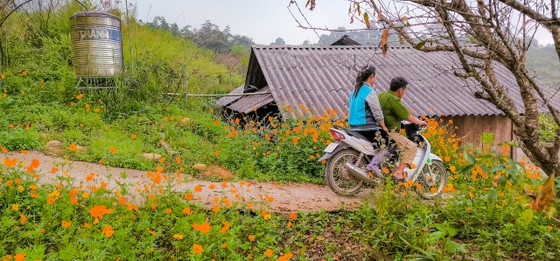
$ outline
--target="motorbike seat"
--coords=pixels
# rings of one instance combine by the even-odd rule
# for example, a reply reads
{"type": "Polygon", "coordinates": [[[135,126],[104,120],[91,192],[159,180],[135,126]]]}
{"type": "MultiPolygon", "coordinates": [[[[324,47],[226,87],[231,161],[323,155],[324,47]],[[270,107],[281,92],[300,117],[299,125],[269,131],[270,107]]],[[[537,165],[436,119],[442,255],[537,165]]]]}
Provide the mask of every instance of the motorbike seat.
{"type": "Polygon", "coordinates": [[[359,133],[359,131],[347,129],[345,128],[344,130],[351,136],[368,141],[368,139],[366,137],[359,133]]]}

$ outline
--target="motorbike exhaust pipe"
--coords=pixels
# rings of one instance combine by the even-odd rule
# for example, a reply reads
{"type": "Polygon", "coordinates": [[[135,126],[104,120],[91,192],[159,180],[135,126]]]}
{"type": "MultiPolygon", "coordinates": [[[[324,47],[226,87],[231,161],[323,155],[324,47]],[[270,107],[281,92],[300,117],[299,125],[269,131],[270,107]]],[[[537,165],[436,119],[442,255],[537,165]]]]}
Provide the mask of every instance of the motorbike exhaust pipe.
{"type": "Polygon", "coordinates": [[[349,162],[346,162],[345,165],[348,171],[351,176],[367,183],[373,183],[374,181],[375,180],[371,177],[370,177],[368,173],[361,168],[360,168],[349,162]]]}

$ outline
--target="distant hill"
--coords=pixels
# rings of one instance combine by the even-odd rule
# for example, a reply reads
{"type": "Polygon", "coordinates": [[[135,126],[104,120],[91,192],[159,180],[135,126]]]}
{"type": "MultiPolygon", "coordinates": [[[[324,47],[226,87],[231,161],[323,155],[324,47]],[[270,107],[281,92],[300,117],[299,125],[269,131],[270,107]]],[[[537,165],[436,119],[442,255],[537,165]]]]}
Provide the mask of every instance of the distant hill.
{"type": "Polygon", "coordinates": [[[560,84],[560,60],[557,54],[553,45],[546,45],[548,46],[531,47],[528,52],[527,61],[527,68],[531,71],[529,72],[535,74],[539,80],[547,84],[560,84]]]}

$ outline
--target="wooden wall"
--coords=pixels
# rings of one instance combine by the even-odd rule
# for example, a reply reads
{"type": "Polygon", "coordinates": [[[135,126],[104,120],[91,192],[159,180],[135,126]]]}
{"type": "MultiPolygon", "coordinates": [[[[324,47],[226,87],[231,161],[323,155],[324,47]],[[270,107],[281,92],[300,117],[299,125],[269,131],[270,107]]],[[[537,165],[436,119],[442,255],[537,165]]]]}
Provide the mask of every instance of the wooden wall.
{"type": "Polygon", "coordinates": [[[505,116],[462,116],[460,117],[443,117],[443,122],[448,124],[449,120],[453,120],[453,126],[456,126],[455,132],[458,138],[462,138],[462,144],[471,143],[475,145],[475,147],[482,148],[483,144],[481,138],[482,133],[495,133],[494,146],[502,142],[513,140],[513,132],[511,120],[505,116]]]}

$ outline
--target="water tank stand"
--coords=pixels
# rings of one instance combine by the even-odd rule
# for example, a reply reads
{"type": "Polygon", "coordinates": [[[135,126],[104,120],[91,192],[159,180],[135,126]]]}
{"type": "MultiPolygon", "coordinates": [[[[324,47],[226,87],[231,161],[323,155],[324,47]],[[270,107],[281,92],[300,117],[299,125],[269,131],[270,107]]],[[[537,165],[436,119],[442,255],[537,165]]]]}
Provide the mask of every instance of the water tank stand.
{"type": "Polygon", "coordinates": [[[106,89],[116,89],[117,85],[114,77],[97,77],[83,76],[79,76],[78,79],[77,86],[76,84],[77,89],[83,90],[106,89]]]}

